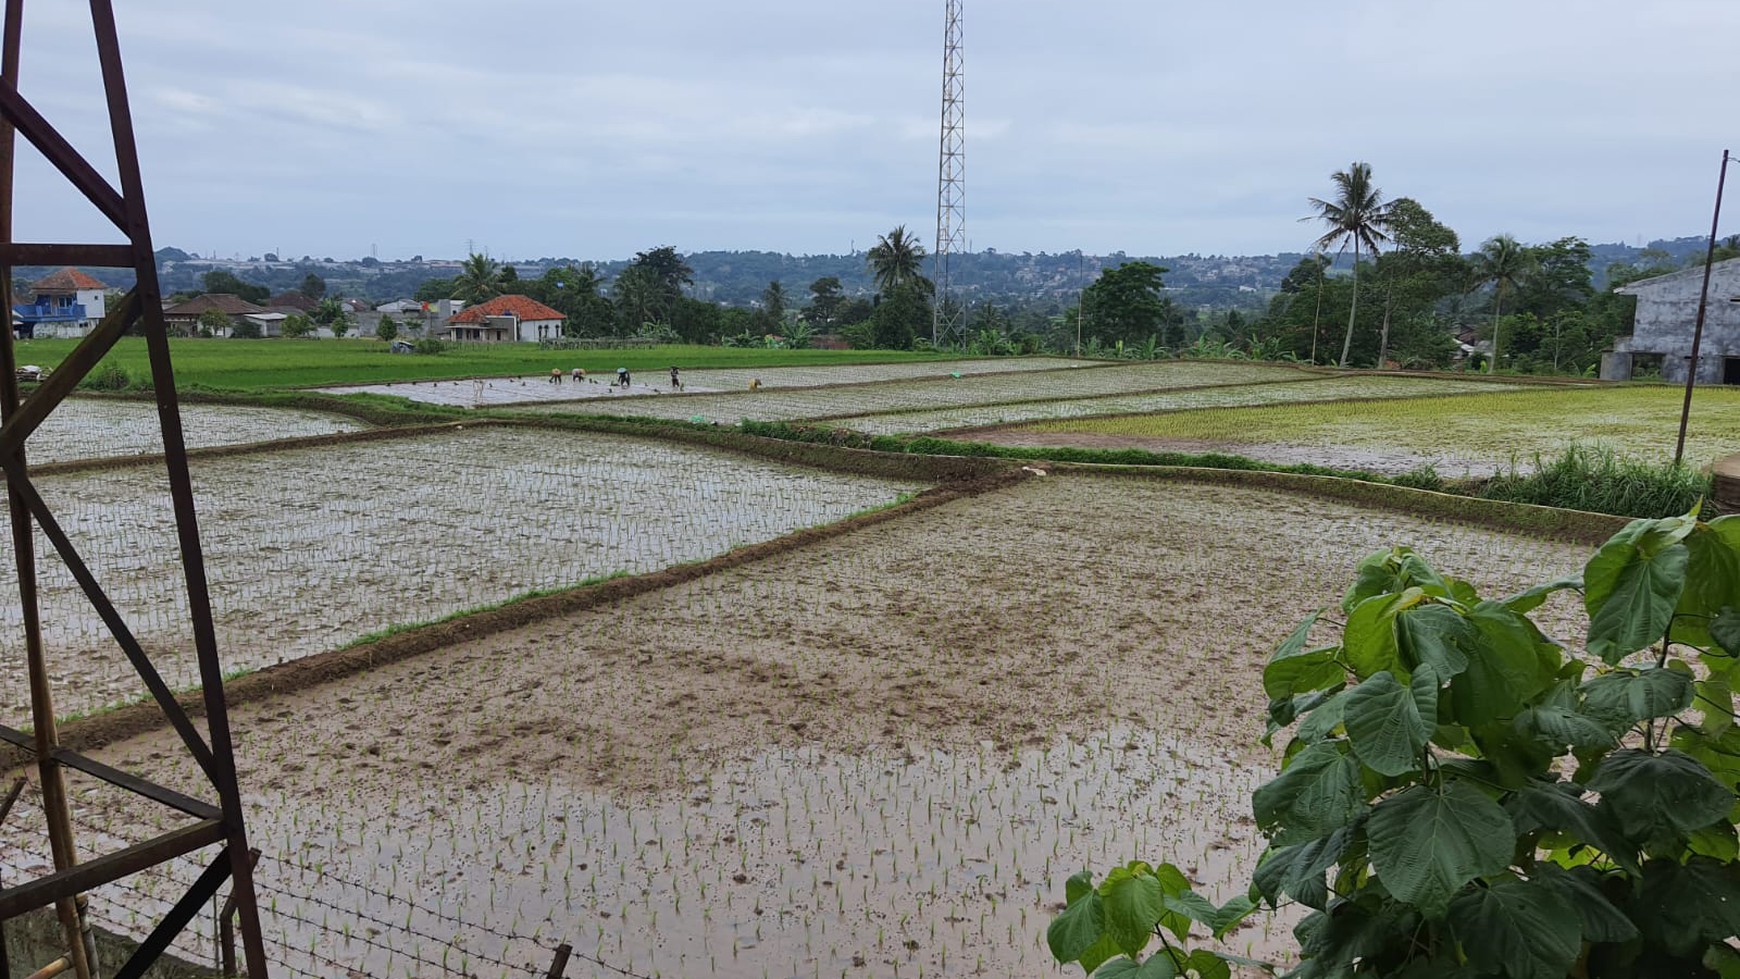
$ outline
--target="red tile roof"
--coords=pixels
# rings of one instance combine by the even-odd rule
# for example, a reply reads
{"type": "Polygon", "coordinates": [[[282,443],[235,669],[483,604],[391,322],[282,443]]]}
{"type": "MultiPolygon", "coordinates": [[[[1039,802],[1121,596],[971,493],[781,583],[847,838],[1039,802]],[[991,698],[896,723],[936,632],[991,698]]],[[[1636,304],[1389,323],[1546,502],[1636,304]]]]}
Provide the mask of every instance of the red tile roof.
{"type": "Polygon", "coordinates": [[[64,293],[82,290],[103,290],[107,288],[104,283],[74,268],[68,267],[53,273],[33,283],[31,288],[38,293],[64,293]]]}
{"type": "Polygon", "coordinates": [[[522,321],[561,320],[565,318],[562,313],[524,295],[511,294],[501,296],[477,305],[469,306],[449,321],[453,324],[481,323],[485,317],[511,315],[522,321]]]}
{"type": "Polygon", "coordinates": [[[188,300],[165,310],[163,315],[171,317],[197,317],[206,312],[214,310],[233,316],[264,312],[263,308],[231,294],[206,294],[188,300]]]}

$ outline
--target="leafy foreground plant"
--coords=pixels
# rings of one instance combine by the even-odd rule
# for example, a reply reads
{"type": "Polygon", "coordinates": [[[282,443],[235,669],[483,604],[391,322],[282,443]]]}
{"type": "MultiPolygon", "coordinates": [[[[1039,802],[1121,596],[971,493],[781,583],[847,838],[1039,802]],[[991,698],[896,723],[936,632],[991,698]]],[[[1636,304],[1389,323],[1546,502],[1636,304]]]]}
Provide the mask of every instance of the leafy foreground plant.
{"type": "Polygon", "coordinates": [[[1405,546],[1365,558],[1345,599],[1338,644],[1313,647],[1309,635],[1328,618],[1315,613],[1278,647],[1264,672],[1271,737],[1291,728],[1281,774],[1253,794],[1254,815],[1269,844],[1247,893],[1218,908],[1194,892],[1176,867],[1132,861],[1098,883],[1085,871],[1066,883],[1067,908],[1049,926],[1053,956],[1103,978],[1227,977],[1240,958],[1190,946],[1196,927],[1221,938],[1259,906],[1296,903],[1312,909],[1294,929],[1302,963],[1289,974],[1304,979],[1360,975],[1529,979],[1740,976],[1740,852],[1735,829],[1740,758],[1734,694],[1740,672],[1740,516],[1703,523],[1688,517],[1634,521],[1600,548],[1577,579],[1551,581],[1502,601],[1482,600],[1468,583],[1439,573],[1405,546]],[[1546,637],[1529,616],[1556,591],[1581,589],[1589,622],[1582,655],[1546,637]]]}

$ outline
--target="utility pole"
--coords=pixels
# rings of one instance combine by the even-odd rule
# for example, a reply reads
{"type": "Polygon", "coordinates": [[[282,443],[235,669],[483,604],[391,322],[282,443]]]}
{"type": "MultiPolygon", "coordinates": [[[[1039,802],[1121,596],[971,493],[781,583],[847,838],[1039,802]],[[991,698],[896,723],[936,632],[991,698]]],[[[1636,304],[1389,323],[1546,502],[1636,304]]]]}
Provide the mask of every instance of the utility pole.
{"type": "Polygon", "coordinates": [[[1729,151],[1725,149],[1722,156],[1712,223],[1690,356],[1688,360],[1686,385],[1674,460],[1676,467],[1682,461],[1694,386],[1696,382],[1701,339],[1706,317],[1708,295],[1718,231],[1720,212],[1727,168],[1731,158],[1729,151]]]}
{"type": "Polygon", "coordinates": [[[946,0],[938,190],[936,246],[933,255],[933,279],[936,291],[933,313],[933,347],[950,348],[964,345],[967,323],[966,311],[955,292],[952,280],[951,258],[966,249],[965,219],[964,126],[962,52],[962,0],[946,0]]]}

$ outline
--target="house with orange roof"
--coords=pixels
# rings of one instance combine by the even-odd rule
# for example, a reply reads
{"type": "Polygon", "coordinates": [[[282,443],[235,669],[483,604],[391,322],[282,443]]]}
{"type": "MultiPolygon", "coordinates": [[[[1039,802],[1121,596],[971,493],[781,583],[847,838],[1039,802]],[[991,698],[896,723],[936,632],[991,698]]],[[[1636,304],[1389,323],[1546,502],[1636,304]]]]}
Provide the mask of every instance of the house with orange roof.
{"type": "Polygon", "coordinates": [[[105,300],[106,284],[74,268],[68,266],[31,284],[32,300],[28,304],[14,304],[12,316],[15,335],[22,339],[54,337],[83,337],[106,316],[105,300]]]}
{"type": "Polygon", "coordinates": [[[558,311],[524,295],[510,293],[466,308],[448,320],[446,338],[458,341],[479,342],[533,342],[561,337],[565,317],[558,311]]]}

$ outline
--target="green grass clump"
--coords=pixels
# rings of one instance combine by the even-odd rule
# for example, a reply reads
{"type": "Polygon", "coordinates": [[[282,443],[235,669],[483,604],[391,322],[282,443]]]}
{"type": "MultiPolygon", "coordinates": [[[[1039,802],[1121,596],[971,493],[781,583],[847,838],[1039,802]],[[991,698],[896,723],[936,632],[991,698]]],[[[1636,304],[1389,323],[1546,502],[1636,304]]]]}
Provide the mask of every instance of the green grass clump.
{"type": "Polygon", "coordinates": [[[1478,493],[1484,498],[1638,517],[1657,518],[1686,514],[1711,494],[1711,476],[1688,466],[1654,462],[1622,456],[1607,445],[1573,444],[1556,457],[1544,458],[1538,453],[1532,457],[1532,471],[1519,468],[1513,456],[1509,471],[1486,482],[1478,493]]]}

